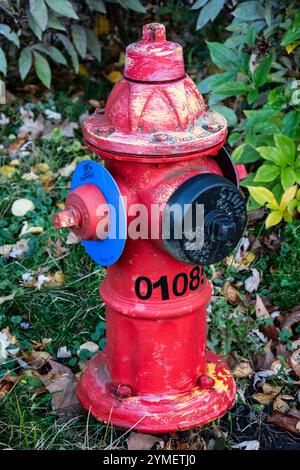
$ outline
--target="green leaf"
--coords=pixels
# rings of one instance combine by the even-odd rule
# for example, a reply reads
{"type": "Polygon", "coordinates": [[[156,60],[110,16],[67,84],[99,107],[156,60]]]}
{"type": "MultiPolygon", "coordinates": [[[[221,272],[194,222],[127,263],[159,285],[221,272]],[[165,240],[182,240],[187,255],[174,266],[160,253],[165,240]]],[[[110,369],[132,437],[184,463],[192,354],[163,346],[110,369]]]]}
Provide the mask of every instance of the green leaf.
{"type": "Polygon", "coordinates": [[[103,0],[86,0],[89,8],[103,14],[106,14],[106,9],[105,4],[103,0]]]}
{"type": "Polygon", "coordinates": [[[35,67],[36,73],[38,77],[44,85],[48,88],[50,88],[51,80],[51,70],[48,61],[39,53],[35,51],[34,50],[35,67]]]}
{"type": "Polygon", "coordinates": [[[282,46],[286,46],[300,39],[300,27],[293,29],[289,29],[285,34],[281,43],[282,46]]]}
{"type": "Polygon", "coordinates": [[[29,11],[28,11],[27,15],[28,23],[29,26],[35,35],[40,41],[42,37],[42,30],[36,22],[35,20],[29,11]]]}
{"type": "Polygon", "coordinates": [[[255,30],[254,25],[250,25],[246,34],[244,38],[245,43],[251,46],[253,46],[255,43],[256,34],[255,30]]]}
{"type": "Polygon", "coordinates": [[[214,64],[221,68],[226,68],[229,66],[233,66],[234,68],[238,68],[237,64],[238,60],[238,58],[236,54],[229,48],[222,44],[217,42],[207,42],[208,47],[210,52],[211,58],[214,64]]]}
{"type": "Polygon", "coordinates": [[[232,15],[239,20],[248,21],[246,22],[264,18],[264,9],[260,3],[259,1],[253,0],[254,1],[250,1],[244,2],[238,5],[236,9],[232,12],[232,15]]]}
{"type": "Polygon", "coordinates": [[[282,132],[283,134],[293,138],[295,137],[297,130],[298,127],[299,129],[300,119],[300,114],[298,111],[294,110],[286,114],[283,119],[282,124],[282,132]]]}
{"type": "Polygon", "coordinates": [[[283,169],[281,173],[281,182],[282,186],[285,191],[291,187],[295,183],[296,179],[296,175],[294,171],[291,167],[287,167],[283,169]]]}
{"type": "Polygon", "coordinates": [[[69,41],[68,37],[62,34],[57,34],[57,38],[62,42],[64,46],[71,58],[73,66],[76,72],[77,74],[79,70],[79,65],[78,56],[74,47],[70,40],[69,41]]]}
{"type": "Polygon", "coordinates": [[[29,46],[22,49],[22,50],[19,57],[19,69],[20,75],[22,80],[24,80],[28,74],[32,65],[32,54],[31,49],[29,46]]]}
{"type": "Polygon", "coordinates": [[[146,8],[141,4],[139,0],[123,0],[122,2],[119,0],[119,4],[120,2],[124,7],[140,13],[144,13],[146,12],[146,8]]]}
{"type": "Polygon", "coordinates": [[[217,112],[223,115],[225,118],[229,127],[234,127],[237,123],[237,117],[235,113],[231,108],[221,105],[214,105],[210,107],[212,110],[217,112]]]}
{"type": "Polygon", "coordinates": [[[281,152],[276,148],[274,147],[270,147],[262,146],[256,148],[257,152],[266,160],[272,161],[274,163],[279,166],[280,166],[284,163],[283,161],[281,152]]]}
{"type": "Polygon", "coordinates": [[[2,48],[0,46],[0,72],[2,72],[6,77],[7,69],[7,62],[5,54],[2,48]]]}
{"type": "Polygon", "coordinates": [[[240,139],[241,136],[239,132],[234,132],[230,134],[228,138],[228,142],[230,146],[234,146],[240,139]]]}
{"type": "Polygon", "coordinates": [[[293,170],[295,171],[296,180],[297,184],[299,184],[300,186],[300,169],[293,170]]]}
{"type": "Polygon", "coordinates": [[[48,21],[48,13],[46,5],[44,1],[45,0],[30,0],[29,4],[30,6],[30,11],[34,19],[42,31],[46,29],[48,21]]]}
{"type": "Polygon", "coordinates": [[[194,10],[200,9],[203,6],[209,1],[207,0],[196,0],[196,2],[192,5],[191,9],[194,10]]]}
{"type": "Polygon", "coordinates": [[[295,156],[296,150],[294,140],[289,137],[285,135],[279,134],[275,135],[274,134],[274,139],[276,146],[279,150],[283,156],[285,162],[289,165],[293,165],[294,163],[295,156]]]}
{"type": "Polygon", "coordinates": [[[236,96],[240,96],[244,95],[253,90],[253,88],[245,82],[241,81],[231,81],[220,86],[215,88],[215,93],[218,94],[222,95],[225,97],[236,96]]]}
{"type": "Polygon", "coordinates": [[[225,1],[226,0],[210,0],[201,10],[197,20],[196,26],[196,30],[200,29],[204,26],[210,21],[212,21],[217,17],[224,5],[225,1]]]}
{"type": "Polygon", "coordinates": [[[48,13],[48,28],[65,31],[66,29],[64,25],[60,22],[53,11],[49,10],[48,13]]]}
{"type": "Polygon", "coordinates": [[[79,18],[72,4],[72,3],[67,0],[46,0],[46,2],[50,8],[61,16],[64,16],[75,19],[79,19],[79,18]]]}
{"type": "Polygon", "coordinates": [[[266,163],[261,166],[257,171],[254,181],[259,182],[269,182],[275,180],[280,174],[280,169],[278,166],[266,163]]]}
{"type": "Polygon", "coordinates": [[[4,36],[18,47],[20,46],[20,44],[18,36],[15,32],[13,32],[9,26],[5,24],[0,24],[0,34],[4,36]]]}
{"type": "Polygon", "coordinates": [[[94,32],[87,29],[85,30],[87,41],[87,47],[88,49],[95,58],[100,62],[101,60],[101,45],[95,33],[94,32]]]}
{"type": "Polygon", "coordinates": [[[76,24],[72,26],[72,36],[73,42],[78,52],[82,58],[85,58],[86,54],[87,46],[87,40],[85,30],[82,26],[76,24]]]}
{"type": "Polygon", "coordinates": [[[252,78],[253,82],[257,88],[258,88],[265,84],[267,80],[267,76],[271,68],[272,62],[272,53],[271,53],[266,57],[265,57],[255,69],[253,73],[252,78]]]}
{"type": "Polygon", "coordinates": [[[229,71],[230,72],[225,72],[211,75],[202,80],[198,85],[198,87],[199,91],[203,94],[213,91],[215,87],[223,84],[228,82],[228,81],[233,79],[234,73],[229,71]]]}
{"type": "Polygon", "coordinates": [[[265,225],[267,229],[271,227],[276,225],[281,222],[283,216],[282,215],[279,211],[272,211],[267,217],[265,223],[265,225]]]}
{"type": "Polygon", "coordinates": [[[46,50],[54,62],[67,66],[67,62],[65,57],[64,56],[60,51],[60,50],[55,47],[50,45],[46,45],[46,50]]]}
{"type": "Polygon", "coordinates": [[[260,159],[260,155],[256,150],[255,148],[248,144],[242,144],[233,151],[232,157],[235,163],[241,163],[245,164],[252,163],[260,159]]]}
{"type": "Polygon", "coordinates": [[[259,187],[247,186],[247,188],[249,192],[253,198],[258,204],[263,205],[267,204],[267,207],[272,208],[270,209],[278,210],[279,206],[272,192],[266,188],[264,187],[259,187]]]}

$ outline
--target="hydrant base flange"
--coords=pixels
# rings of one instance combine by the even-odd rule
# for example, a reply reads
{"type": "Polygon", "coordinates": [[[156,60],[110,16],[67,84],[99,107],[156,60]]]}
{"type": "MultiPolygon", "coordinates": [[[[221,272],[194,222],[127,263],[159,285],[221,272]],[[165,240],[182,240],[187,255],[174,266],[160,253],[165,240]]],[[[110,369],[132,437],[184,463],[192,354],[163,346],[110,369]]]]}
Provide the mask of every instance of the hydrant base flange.
{"type": "Polygon", "coordinates": [[[225,414],[234,402],[236,387],[227,364],[209,350],[206,354],[207,368],[206,372],[208,377],[211,377],[213,384],[211,388],[202,388],[198,386],[188,392],[175,394],[171,393],[159,395],[134,395],[120,398],[115,387],[110,383],[106,365],[105,351],[102,351],[91,360],[84,371],[77,390],[78,397],[83,407],[99,420],[119,428],[128,429],[132,428],[136,431],[148,433],[156,433],[175,432],[203,425],[225,414]]]}

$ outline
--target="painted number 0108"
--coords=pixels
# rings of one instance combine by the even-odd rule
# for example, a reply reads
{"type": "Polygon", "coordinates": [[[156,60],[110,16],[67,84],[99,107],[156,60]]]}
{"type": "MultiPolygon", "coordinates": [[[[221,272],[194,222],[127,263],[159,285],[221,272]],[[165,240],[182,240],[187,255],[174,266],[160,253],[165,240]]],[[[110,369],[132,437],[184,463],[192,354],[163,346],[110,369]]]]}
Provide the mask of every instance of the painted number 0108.
{"type": "Polygon", "coordinates": [[[135,292],[138,298],[143,300],[147,300],[151,298],[154,289],[160,289],[161,295],[162,300],[170,300],[170,288],[174,296],[178,297],[182,296],[186,293],[188,289],[191,291],[195,291],[199,287],[201,279],[200,276],[201,272],[199,266],[195,266],[190,272],[188,276],[186,273],[179,273],[175,276],[173,280],[172,285],[166,275],[161,276],[156,282],[152,282],[149,278],[145,276],[141,276],[136,279],[135,286],[135,292]]]}

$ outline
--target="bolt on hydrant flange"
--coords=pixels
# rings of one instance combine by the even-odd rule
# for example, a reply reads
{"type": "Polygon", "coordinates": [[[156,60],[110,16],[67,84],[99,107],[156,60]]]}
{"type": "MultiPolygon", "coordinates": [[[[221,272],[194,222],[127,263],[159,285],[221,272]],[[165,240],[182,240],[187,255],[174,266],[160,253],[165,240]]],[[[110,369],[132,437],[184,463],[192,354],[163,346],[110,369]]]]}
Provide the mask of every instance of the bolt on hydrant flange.
{"type": "Polygon", "coordinates": [[[144,26],[141,40],[127,47],[124,74],[110,94],[104,112],[97,111],[83,122],[83,133],[87,146],[104,160],[105,167],[93,161],[81,162],[75,171],[65,210],[53,216],[56,228],[69,227],[80,237],[87,252],[97,263],[107,267],[107,274],[100,287],[100,295],[106,305],[106,347],[88,362],[78,385],[78,397],[83,406],[97,418],[122,428],[155,433],[174,432],[202,425],[223,415],[233,404],[236,388],[228,366],[214,353],[206,350],[206,307],[211,297],[212,285],[205,277],[203,267],[221,260],[236,247],[246,224],[245,204],[239,190],[239,180],[247,175],[244,167],[233,163],[224,146],[227,134],[226,119],[216,112],[208,110],[201,95],[190,77],[185,73],[182,48],[179,44],[167,41],[164,25],[153,23],[144,26]],[[133,227],[152,222],[152,207],[160,207],[159,216],[151,226],[156,232],[147,238],[132,236],[133,216],[132,209],[137,206],[147,210],[133,227]],[[203,235],[203,243],[198,245],[183,229],[186,216],[190,216],[192,232],[203,235]],[[194,211],[203,206],[201,231],[194,211]],[[175,234],[178,228],[183,232],[181,238],[175,234]]]}

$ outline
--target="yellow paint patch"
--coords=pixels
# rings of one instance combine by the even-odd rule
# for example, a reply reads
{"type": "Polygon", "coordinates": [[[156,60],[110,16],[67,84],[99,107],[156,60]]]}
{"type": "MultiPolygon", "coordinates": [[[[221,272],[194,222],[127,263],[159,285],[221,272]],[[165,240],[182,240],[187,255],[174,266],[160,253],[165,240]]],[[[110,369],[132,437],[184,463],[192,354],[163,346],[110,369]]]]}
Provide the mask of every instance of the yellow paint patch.
{"type": "Polygon", "coordinates": [[[225,392],[228,390],[228,386],[225,381],[229,376],[229,374],[224,371],[220,371],[216,372],[216,364],[214,363],[207,363],[207,375],[213,378],[215,382],[214,386],[213,388],[219,393],[225,392]]]}

